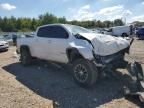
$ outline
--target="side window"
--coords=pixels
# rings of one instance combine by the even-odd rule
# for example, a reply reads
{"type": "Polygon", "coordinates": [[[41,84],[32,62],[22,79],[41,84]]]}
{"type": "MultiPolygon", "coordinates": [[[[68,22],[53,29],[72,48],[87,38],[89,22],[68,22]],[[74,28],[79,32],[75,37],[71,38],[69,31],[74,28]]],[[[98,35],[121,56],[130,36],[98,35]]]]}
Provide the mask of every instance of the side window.
{"type": "Polygon", "coordinates": [[[45,27],[43,27],[39,28],[37,35],[39,37],[48,37],[48,33],[49,29],[48,31],[49,27],[47,26],[45,27]]]}
{"type": "Polygon", "coordinates": [[[68,34],[66,30],[60,26],[53,26],[51,30],[52,30],[52,34],[51,38],[68,38],[68,34]]]}
{"type": "Polygon", "coordinates": [[[38,31],[37,35],[40,37],[44,37],[53,38],[68,38],[68,34],[66,30],[60,26],[44,26],[46,27],[41,27],[38,31]]]}

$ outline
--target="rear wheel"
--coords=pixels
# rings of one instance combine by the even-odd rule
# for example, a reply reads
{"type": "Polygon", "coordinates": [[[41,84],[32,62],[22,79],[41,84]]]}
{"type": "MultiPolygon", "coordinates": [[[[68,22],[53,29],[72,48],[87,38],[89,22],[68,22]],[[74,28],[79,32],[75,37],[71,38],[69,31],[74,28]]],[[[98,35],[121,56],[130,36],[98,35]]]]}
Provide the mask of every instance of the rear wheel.
{"type": "Polygon", "coordinates": [[[24,48],[22,48],[20,54],[20,60],[23,65],[26,66],[31,64],[32,58],[30,53],[28,49],[24,48]]]}
{"type": "Polygon", "coordinates": [[[97,79],[98,73],[98,72],[96,68],[95,69],[91,62],[88,61],[83,59],[79,59],[73,62],[73,76],[75,80],[80,86],[85,87],[89,87],[95,84],[97,79]]]}

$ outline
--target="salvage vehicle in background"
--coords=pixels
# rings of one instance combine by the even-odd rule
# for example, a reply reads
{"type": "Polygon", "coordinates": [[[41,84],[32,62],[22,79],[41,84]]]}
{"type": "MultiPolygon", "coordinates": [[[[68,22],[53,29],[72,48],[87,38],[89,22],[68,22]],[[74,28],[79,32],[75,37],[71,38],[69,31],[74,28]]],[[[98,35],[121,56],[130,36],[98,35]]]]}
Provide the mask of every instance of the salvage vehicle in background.
{"type": "Polygon", "coordinates": [[[5,41],[7,41],[11,47],[13,44],[12,35],[8,34],[4,34],[6,35],[3,35],[5,41]]]}
{"type": "Polygon", "coordinates": [[[115,36],[117,36],[128,37],[128,36],[133,34],[133,30],[132,26],[115,26],[117,27],[112,27],[104,31],[104,34],[115,36]]]}
{"type": "Polygon", "coordinates": [[[9,47],[9,46],[8,42],[4,40],[3,36],[0,36],[0,51],[7,51],[9,47]]]}
{"type": "Polygon", "coordinates": [[[99,75],[104,74],[102,73],[109,74],[113,71],[110,70],[115,70],[118,68],[126,68],[128,64],[128,62],[124,60],[125,54],[125,53],[129,53],[130,45],[131,45],[133,40],[129,41],[120,37],[114,37],[109,35],[93,33],[91,31],[79,26],[72,25],[66,24],[49,24],[51,25],[47,25],[41,26],[37,28],[36,35],[31,37],[19,38],[17,41],[17,51],[20,55],[20,59],[21,63],[25,66],[30,65],[32,62],[33,58],[36,58],[60,63],[69,64],[73,69],[73,76],[76,82],[80,85],[84,87],[88,87],[94,85],[99,75]]]}
{"type": "Polygon", "coordinates": [[[144,28],[138,28],[137,32],[136,33],[137,37],[140,39],[144,39],[144,28]]]}

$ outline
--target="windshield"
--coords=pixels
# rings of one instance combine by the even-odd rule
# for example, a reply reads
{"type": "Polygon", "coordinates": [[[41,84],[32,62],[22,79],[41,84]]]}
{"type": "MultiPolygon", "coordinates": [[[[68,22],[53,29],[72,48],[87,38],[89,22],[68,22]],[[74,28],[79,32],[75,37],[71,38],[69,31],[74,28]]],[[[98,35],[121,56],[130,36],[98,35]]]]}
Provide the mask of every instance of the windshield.
{"type": "Polygon", "coordinates": [[[79,26],[71,25],[65,24],[67,25],[65,25],[70,32],[75,35],[75,34],[82,33],[91,33],[93,32],[85,28],[79,26]]]}

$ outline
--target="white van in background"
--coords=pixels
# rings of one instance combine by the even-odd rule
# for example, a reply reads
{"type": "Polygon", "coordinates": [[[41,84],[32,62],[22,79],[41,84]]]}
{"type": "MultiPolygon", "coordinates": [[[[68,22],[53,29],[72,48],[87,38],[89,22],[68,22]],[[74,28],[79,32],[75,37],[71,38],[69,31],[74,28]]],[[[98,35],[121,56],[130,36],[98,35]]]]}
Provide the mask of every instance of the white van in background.
{"type": "Polygon", "coordinates": [[[115,26],[117,27],[112,27],[105,31],[104,34],[116,36],[129,37],[127,36],[132,35],[133,31],[133,27],[131,26],[115,26]]]}

